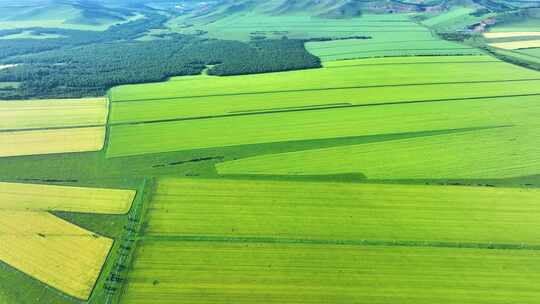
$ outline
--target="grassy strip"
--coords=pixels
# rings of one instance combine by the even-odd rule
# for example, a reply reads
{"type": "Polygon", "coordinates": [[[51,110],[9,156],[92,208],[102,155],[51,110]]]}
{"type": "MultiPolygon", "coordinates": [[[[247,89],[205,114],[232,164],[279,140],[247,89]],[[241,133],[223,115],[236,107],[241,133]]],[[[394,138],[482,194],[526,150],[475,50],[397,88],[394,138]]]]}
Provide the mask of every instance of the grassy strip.
{"type": "Polygon", "coordinates": [[[415,83],[386,84],[355,86],[332,87],[320,88],[300,89],[284,90],[264,91],[250,92],[236,93],[216,94],[200,95],[178,96],[162,98],[153,98],[117,100],[113,103],[128,102],[151,101],[166,100],[185,99],[189,98],[212,97],[238,96],[249,95],[271,94],[282,93],[308,92],[317,91],[326,91],[335,90],[352,89],[375,88],[400,87],[415,86],[443,85],[450,84],[462,84],[485,83],[494,83],[517,82],[538,81],[540,78],[526,78],[522,79],[514,79],[492,80],[464,81],[440,82],[415,83]]]}
{"type": "Polygon", "coordinates": [[[4,129],[0,130],[0,133],[7,133],[20,132],[31,131],[52,130],[62,130],[73,129],[88,128],[92,128],[101,127],[104,125],[73,125],[75,126],[57,127],[50,127],[36,128],[16,129],[4,129]]]}
{"type": "MultiPolygon", "coordinates": [[[[325,66],[325,69],[333,69],[353,67],[366,66],[383,66],[406,65],[413,65],[436,64],[448,64],[448,62],[442,61],[427,61],[425,62],[413,62],[391,63],[387,63],[365,64],[358,64],[338,66],[325,66]]],[[[475,64],[490,63],[496,63],[500,61],[457,61],[451,63],[462,64],[467,64],[471,63],[475,64]]],[[[424,56],[435,57],[439,57],[440,55],[426,55],[424,56]]],[[[456,55],[451,55],[454,56],[456,55]]]]}
{"type": "Polygon", "coordinates": [[[187,242],[242,243],[271,244],[298,244],[323,245],[369,246],[402,247],[422,247],[445,248],[482,249],[511,250],[531,250],[536,251],[540,250],[540,245],[534,245],[523,243],[519,244],[505,243],[483,243],[461,242],[433,241],[390,240],[345,240],[311,239],[295,239],[283,238],[261,237],[242,237],[220,236],[192,236],[188,235],[176,236],[162,236],[146,235],[141,240],[158,241],[187,242]]]}
{"type": "MultiPolygon", "coordinates": [[[[339,53],[335,53],[322,55],[318,56],[322,58],[326,57],[344,55],[356,54],[361,53],[372,53],[389,52],[396,51],[396,49],[380,49],[376,50],[368,50],[349,52],[339,53]]],[[[443,51],[464,50],[476,50],[476,48],[468,47],[464,47],[466,48],[431,48],[409,49],[399,49],[399,51],[443,51]]]]}
{"type": "Polygon", "coordinates": [[[154,184],[153,180],[145,178],[139,188],[137,197],[134,202],[131,210],[128,215],[128,221],[124,227],[123,234],[120,241],[117,241],[118,246],[115,246],[116,253],[115,255],[117,258],[105,281],[101,280],[104,285],[103,288],[107,294],[104,303],[108,304],[113,303],[117,303],[119,295],[118,289],[122,290],[124,284],[122,284],[125,275],[122,273],[129,271],[129,265],[133,256],[134,249],[137,245],[137,235],[141,228],[147,204],[150,202],[154,184]]]}

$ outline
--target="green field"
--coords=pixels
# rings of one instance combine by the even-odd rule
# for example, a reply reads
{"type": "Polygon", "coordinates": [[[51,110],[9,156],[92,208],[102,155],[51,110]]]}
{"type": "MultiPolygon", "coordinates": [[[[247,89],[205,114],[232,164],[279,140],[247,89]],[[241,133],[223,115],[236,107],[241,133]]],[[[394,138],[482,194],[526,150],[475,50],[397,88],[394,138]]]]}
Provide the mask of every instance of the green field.
{"type": "Polygon", "coordinates": [[[307,50],[319,57],[324,61],[329,61],[347,59],[394,56],[433,55],[451,55],[474,54],[482,54],[479,50],[470,47],[462,44],[442,40],[433,35],[429,29],[418,24],[409,19],[405,16],[387,16],[384,18],[376,17],[369,15],[365,15],[358,19],[360,24],[358,26],[362,36],[368,36],[372,39],[352,39],[316,42],[310,42],[306,44],[307,50]],[[380,18],[380,21],[368,23],[371,19],[377,20],[380,18]]]}
{"type": "Polygon", "coordinates": [[[369,179],[397,180],[402,179],[462,179],[507,178],[534,175],[540,170],[540,160],[538,156],[540,147],[536,144],[540,139],[537,125],[514,126],[449,134],[395,140],[357,145],[260,156],[217,165],[220,174],[307,175],[330,174],[359,174],[369,179]]]}
{"type": "MultiPolygon", "coordinates": [[[[498,62],[483,56],[464,56],[462,62],[456,62],[454,57],[446,57],[453,63],[424,61],[416,62],[414,58],[405,61],[390,60],[386,65],[383,60],[364,64],[360,61],[352,62],[338,62],[323,69],[293,72],[220,78],[205,76],[174,80],[164,83],[120,87],[112,91],[113,101],[111,119],[113,123],[107,155],[113,157],[226,146],[331,138],[468,128],[491,127],[519,123],[519,117],[536,106],[531,102],[522,102],[525,107],[515,107],[509,102],[499,102],[494,106],[494,97],[539,94],[532,84],[537,83],[536,72],[498,62]],[[380,124],[380,117],[387,117],[388,123],[380,124]],[[190,90],[196,90],[197,95],[187,95],[190,90]],[[465,84],[460,81],[464,75],[468,80],[465,84]],[[502,109],[498,111],[485,112],[492,108],[502,109]],[[440,112],[444,108],[448,108],[449,112],[440,112]],[[245,125],[254,126],[245,130],[245,125]],[[154,93],[154,99],[148,97],[154,93]]],[[[513,103],[527,99],[515,98],[513,103]]]]}
{"type": "Polygon", "coordinates": [[[465,29],[469,26],[473,24],[477,23],[485,19],[494,15],[495,14],[486,14],[479,16],[470,15],[476,11],[475,7],[469,6],[456,6],[450,10],[439,14],[431,15],[427,14],[428,18],[422,21],[422,24],[438,31],[445,32],[461,30],[465,29]]]}
{"type": "Polygon", "coordinates": [[[508,23],[504,23],[500,25],[490,28],[490,32],[533,32],[540,31],[540,19],[534,19],[530,18],[525,20],[508,23]]]}
{"type": "Polygon", "coordinates": [[[354,38],[358,36],[367,37],[372,39],[352,39],[318,42],[310,42],[306,44],[308,50],[325,61],[345,59],[387,56],[432,55],[480,54],[479,50],[460,44],[443,41],[433,35],[429,29],[414,22],[405,14],[385,15],[365,14],[360,17],[345,19],[327,19],[306,15],[291,14],[279,15],[271,15],[258,12],[234,14],[225,17],[201,17],[199,23],[197,18],[180,17],[169,22],[169,27],[182,33],[194,33],[202,30],[206,36],[213,38],[222,38],[246,41],[252,39],[275,39],[283,37],[306,39],[311,38],[354,38]]]}
{"type": "Polygon", "coordinates": [[[529,56],[538,58],[539,62],[540,60],[540,48],[533,48],[529,49],[523,49],[516,51],[519,53],[525,54],[529,56]]]}
{"type": "MultiPolygon", "coordinates": [[[[410,0],[353,1],[345,0],[240,0],[159,2],[119,1],[114,5],[102,1],[10,0],[0,7],[0,30],[38,25],[66,35],[65,45],[29,29],[2,31],[0,39],[26,39],[20,51],[15,40],[3,40],[5,54],[23,54],[50,45],[61,49],[7,58],[1,66],[0,90],[13,99],[12,87],[30,91],[41,87],[31,98],[50,98],[55,100],[0,101],[0,146],[8,150],[16,147],[8,132],[15,133],[24,149],[46,147],[55,142],[67,146],[86,140],[82,132],[43,138],[64,129],[75,132],[79,126],[100,127],[104,148],[99,151],[0,157],[0,182],[137,190],[137,194],[128,215],[119,215],[50,211],[54,216],[115,241],[88,302],[76,299],[0,261],[0,304],[135,304],[139,303],[248,304],[258,303],[325,304],[533,304],[540,298],[540,93],[540,49],[502,50],[470,46],[530,38],[487,38],[472,33],[464,44],[440,39],[436,33],[457,31],[494,15],[499,23],[487,31],[540,31],[533,9],[523,21],[503,22],[507,12],[498,5],[529,5],[508,0],[478,1],[410,0]],[[267,48],[254,40],[306,38],[305,48],[320,58],[322,65],[297,44],[303,56],[313,59],[312,69],[261,73],[270,70],[289,70],[292,59],[275,69],[272,64],[287,57],[288,48],[267,48]],[[92,95],[96,88],[108,89],[106,84],[126,84],[109,89],[106,100],[66,100],[64,94],[92,95]],[[233,65],[238,76],[211,76],[208,70],[233,65]],[[266,48],[264,62],[248,57],[257,47],[266,48]],[[114,50],[106,62],[92,50],[114,50]],[[60,29],[111,30],[103,33],[64,31],[60,29]],[[51,71],[66,71],[55,77],[40,77],[51,71]],[[80,67],[80,73],[71,73],[68,64],[80,67]],[[140,20],[117,28],[110,25],[140,20]],[[35,135],[34,141],[25,140],[27,132],[35,135]],[[143,83],[170,77],[164,82],[143,83]]],[[[6,189],[0,208],[26,209],[13,199],[13,190],[6,189]]],[[[50,207],[51,211],[74,202],[65,196],[50,207]]],[[[41,241],[56,240],[48,235],[31,234],[41,241]]],[[[22,204],[33,209],[33,202],[25,198],[22,204]]]]}
{"type": "Polygon", "coordinates": [[[535,232],[540,226],[540,207],[536,204],[540,191],[510,188],[419,186],[324,183],[303,182],[185,179],[166,179],[158,181],[148,217],[145,235],[173,239],[178,236],[221,239],[234,238],[260,238],[279,243],[288,240],[309,240],[318,242],[377,241],[443,242],[471,244],[517,244],[540,245],[540,239],[535,232]]]}
{"type": "Polygon", "coordinates": [[[195,303],[313,303],[477,303],[503,304],[513,301],[523,303],[534,303],[540,292],[537,285],[539,278],[539,255],[535,252],[504,250],[478,250],[446,249],[336,246],[332,247],[316,245],[201,243],[151,240],[143,242],[137,253],[138,258],[131,273],[126,295],[122,303],[176,303],[180,301],[195,303]]]}
{"type": "Polygon", "coordinates": [[[321,69],[225,77],[199,76],[175,77],[166,82],[121,86],[111,89],[111,95],[113,102],[121,101],[173,99],[183,97],[195,97],[235,95],[250,93],[279,92],[283,91],[337,88],[357,86],[380,85],[397,85],[421,83],[469,82],[489,80],[535,79],[538,73],[510,65],[488,56],[447,56],[443,57],[397,58],[370,59],[333,62],[325,64],[325,68],[321,69]],[[390,70],[396,73],[384,74],[390,70]]]}
{"type": "Polygon", "coordinates": [[[252,303],[259,300],[268,303],[298,302],[323,303],[346,303],[353,301],[372,303],[394,303],[398,301],[412,301],[416,303],[453,303],[457,301],[471,303],[504,303],[515,294],[511,291],[518,287],[523,293],[518,297],[526,303],[540,292],[535,283],[539,276],[536,267],[537,252],[532,250],[508,250],[513,244],[522,249],[527,240],[534,244],[540,240],[533,232],[538,224],[539,210],[536,205],[537,190],[502,189],[466,187],[363,185],[329,183],[175,179],[159,180],[149,211],[147,227],[141,239],[121,303],[145,303],[150,300],[159,303],[172,303],[179,300],[195,303],[252,303]],[[474,249],[483,246],[494,248],[501,246],[507,250],[474,249]],[[436,292],[418,294],[427,287],[436,292]],[[500,286],[494,294],[492,288],[500,286]]]}
{"type": "Polygon", "coordinates": [[[207,17],[189,19],[182,16],[169,22],[169,27],[182,33],[192,33],[198,30],[206,31],[208,36],[212,38],[223,38],[246,41],[255,36],[263,36],[269,38],[280,38],[284,36],[295,38],[348,37],[359,35],[365,36],[370,34],[401,33],[409,33],[413,35],[424,35],[430,32],[410,21],[407,15],[364,15],[358,18],[331,19],[315,17],[307,14],[295,14],[273,15],[256,12],[233,14],[222,17],[211,18],[207,17]]]}
{"type": "MultiPolygon", "coordinates": [[[[417,55],[421,56],[450,55],[468,55],[481,54],[480,50],[458,43],[439,40],[433,37],[419,38],[423,40],[399,40],[400,33],[393,33],[386,37],[380,36],[373,39],[357,40],[358,39],[344,40],[340,40],[325,42],[311,42],[306,45],[308,50],[313,54],[319,57],[324,61],[328,61],[348,59],[376,57],[395,56],[412,56],[417,55]]],[[[405,36],[410,37],[410,35],[405,36]]]]}
{"type": "Polygon", "coordinates": [[[308,107],[317,107],[343,105],[377,104],[391,102],[428,100],[440,98],[461,98],[506,95],[520,92],[536,83],[535,73],[508,65],[483,56],[465,57],[463,62],[428,61],[418,62],[413,58],[401,63],[381,63],[366,61],[347,61],[348,65],[329,65],[324,69],[299,72],[276,73],[251,76],[239,76],[223,78],[209,77],[194,77],[188,80],[155,84],[119,87],[113,91],[113,101],[111,117],[113,124],[176,118],[192,118],[251,112],[261,112],[308,107]],[[395,69],[412,76],[405,80],[399,74],[380,78],[380,74],[390,69],[395,69]],[[193,95],[187,95],[184,90],[190,87],[202,88],[193,95]],[[458,76],[466,73],[471,82],[459,81],[458,76]],[[242,82],[250,82],[257,86],[241,87],[242,82]],[[437,73],[437,69],[446,70],[445,74],[437,73]],[[442,92],[441,88],[453,88],[442,92]],[[272,90],[271,85],[280,88],[272,90]],[[310,77],[303,82],[302,77],[310,77]],[[149,95],[156,91],[154,97],[149,95]],[[487,96],[485,91],[492,93],[487,96]]]}

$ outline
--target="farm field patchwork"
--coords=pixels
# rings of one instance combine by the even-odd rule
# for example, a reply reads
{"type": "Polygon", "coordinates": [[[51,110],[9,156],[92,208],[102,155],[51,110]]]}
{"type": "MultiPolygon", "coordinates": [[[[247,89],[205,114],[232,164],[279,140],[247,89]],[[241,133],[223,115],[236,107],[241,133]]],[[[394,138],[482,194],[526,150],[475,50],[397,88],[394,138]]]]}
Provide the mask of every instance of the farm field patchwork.
{"type": "Polygon", "coordinates": [[[540,48],[532,48],[530,49],[507,50],[503,49],[494,49],[496,54],[501,55],[510,59],[516,61],[524,63],[528,65],[535,66],[540,64],[540,51],[539,53],[540,48]]]}
{"type": "Polygon", "coordinates": [[[275,92],[295,90],[325,89],[339,87],[378,85],[396,85],[426,83],[467,82],[500,80],[533,79],[539,78],[537,72],[514,66],[487,56],[451,56],[447,58],[443,56],[419,60],[413,57],[396,59],[391,58],[379,59],[354,60],[328,63],[327,68],[286,72],[224,77],[194,76],[190,77],[176,77],[167,82],[120,86],[112,89],[111,96],[113,103],[118,102],[170,99],[185,97],[201,97],[245,94],[249,93],[258,94],[266,92],[275,92]],[[390,70],[394,72],[389,74],[390,70]]]}
{"type": "Polygon", "coordinates": [[[538,278],[536,259],[540,258],[536,250],[528,250],[522,244],[536,244],[540,240],[532,233],[538,225],[537,190],[481,187],[420,186],[271,181],[184,179],[159,179],[147,219],[148,225],[137,246],[133,268],[129,273],[121,303],[145,303],[151,299],[157,303],[172,303],[179,300],[191,303],[252,303],[259,300],[268,303],[298,302],[335,303],[355,301],[374,303],[393,303],[410,299],[417,303],[453,303],[457,300],[471,303],[504,303],[517,287],[521,290],[520,299],[526,303],[540,292],[535,283],[538,278]],[[422,293],[428,285],[437,292],[422,293]],[[494,248],[507,245],[506,250],[478,248],[494,248]],[[503,286],[493,292],[495,286],[503,286]]]}
{"type": "Polygon", "coordinates": [[[540,170],[540,146],[536,144],[540,139],[539,124],[525,126],[516,126],[412,138],[381,142],[328,148],[259,156],[218,164],[218,172],[222,174],[302,175],[335,174],[359,174],[369,179],[462,179],[507,178],[534,175],[540,170]]]}
{"type": "Polygon", "coordinates": [[[351,184],[308,182],[260,181],[216,179],[158,179],[145,232],[146,236],[180,239],[184,236],[193,238],[226,240],[230,238],[259,238],[274,242],[309,240],[324,243],[369,240],[390,242],[394,240],[429,243],[438,241],[471,244],[483,243],[540,245],[540,238],[533,232],[540,227],[540,208],[536,203],[540,193],[537,189],[409,185],[351,184]]]}
{"type": "Polygon", "coordinates": [[[540,78],[540,47],[511,49],[488,47],[494,43],[529,44],[540,39],[537,8],[524,11],[504,8],[531,4],[507,0],[487,1],[409,0],[367,1],[329,0],[240,0],[121,3],[113,6],[87,2],[74,5],[57,0],[38,6],[11,0],[13,10],[0,5],[4,56],[0,69],[0,91],[7,99],[0,104],[0,303],[108,304],[135,303],[251,304],[256,303],[482,304],[535,303],[540,296],[540,78]],[[484,37],[468,30],[494,19],[484,37]],[[40,29],[8,29],[19,25],[39,23],[40,29]],[[65,30],[79,28],[108,31],[88,32],[65,30]]]}
{"type": "Polygon", "coordinates": [[[88,98],[82,99],[31,100],[21,101],[0,101],[0,157],[78,152],[95,151],[101,150],[104,144],[108,111],[108,100],[104,98],[88,98]]]}
{"type": "Polygon", "coordinates": [[[210,20],[204,18],[190,20],[191,26],[186,26],[185,17],[181,16],[169,22],[169,27],[176,31],[187,34],[195,33],[199,30],[207,31],[206,36],[213,38],[223,38],[247,41],[255,37],[279,38],[283,36],[300,39],[328,37],[349,37],[357,35],[383,35],[401,33],[406,33],[410,36],[429,34],[429,30],[414,23],[405,14],[383,15],[366,14],[359,18],[351,18],[335,19],[315,17],[305,14],[283,15],[271,15],[254,12],[246,14],[236,14],[226,17],[219,16],[219,20],[210,20]]]}
{"type": "Polygon", "coordinates": [[[480,54],[478,50],[460,44],[447,42],[433,36],[429,29],[411,20],[406,14],[384,15],[365,14],[360,17],[345,19],[335,19],[321,18],[305,15],[271,16],[255,12],[250,14],[239,14],[213,20],[209,16],[194,23],[191,19],[189,25],[184,22],[185,18],[181,17],[169,22],[169,26],[174,30],[183,33],[195,33],[203,30],[206,36],[213,38],[223,38],[247,41],[251,39],[288,37],[300,39],[317,38],[328,38],[339,39],[334,41],[316,41],[307,43],[307,49],[315,55],[321,57],[322,61],[353,58],[363,58],[383,56],[429,55],[480,54]],[[354,39],[360,37],[364,39],[354,39]]]}
{"type": "MultiPolygon", "coordinates": [[[[314,89],[308,90],[225,96],[201,97],[143,101],[117,102],[112,104],[112,125],[146,122],[155,122],[173,120],[248,115],[262,113],[296,111],[314,109],[335,108],[362,105],[377,105],[395,103],[425,102],[457,99],[509,96],[528,94],[540,94],[540,80],[525,79],[523,80],[481,81],[469,83],[459,83],[404,85],[391,86],[382,88],[378,87],[338,88],[323,90],[314,89]]],[[[360,73],[362,68],[357,68],[360,73]]]]}
{"type": "Polygon", "coordinates": [[[422,21],[422,24],[438,31],[453,31],[462,30],[468,27],[469,25],[474,24],[483,20],[490,16],[490,14],[486,14],[478,16],[471,14],[476,11],[474,7],[460,6],[462,7],[457,6],[448,11],[432,16],[428,14],[428,18],[422,21]]]}
{"type": "Polygon", "coordinates": [[[328,138],[339,138],[355,136],[377,135],[440,130],[453,130],[467,128],[481,128],[517,125],[534,120],[540,108],[534,97],[500,98],[438,102],[431,102],[400,105],[393,105],[328,109],[218,118],[145,124],[111,126],[111,138],[107,152],[107,157],[114,157],[171,151],[286,141],[310,140],[328,138]],[[246,130],[245,125],[253,126],[246,130]]]}
{"type": "Polygon", "coordinates": [[[0,243],[0,261],[19,271],[72,297],[87,300],[90,296],[113,244],[113,240],[73,224],[50,213],[54,211],[107,214],[126,214],[130,208],[136,192],[131,190],[104,189],[32,184],[8,183],[0,183],[0,243]]]}
{"type": "Polygon", "coordinates": [[[529,100],[539,93],[534,84],[540,81],[536,72],[497,61],[485,56],[462,56],[461,62],[455,57],[444,57],[435,62],[425,58],[416,62],[415,58],[382,60],[378,59],[334,62],[322,69],[305,71],[219,78],[213,77],[189,77],[185,79],[174,79],[165,83],[122,86],[112,91],[111,135],[106,155],[114,157],[173,151],[271,142],[423,131],[446,129],[501,126],[520,122],[508,113],[522,114],[525,107],[536,107],[529,100]],[[469,106],[494,113],[484,121],[470,111],[469,106]],[[492,109],[507,109],[509,105],[497,99],[520,103],[521,107],[501,112],[492,109]],[[396,117],[396,124],[377,124],[381,117],[396,117]],[[458,112],[464,114],[453,121],[448,116],[458,112]],[[184,93],[197,88],[198,95],[191,96],[184,93]],[[506,96],[522,97],[511,99],[500,99],[506,96]],[[420,117],[429,122],[412,121],[420,117]],[[443,107],[448,107],[449,112],[439,112],[443,107]],[[258,127],[246,130],[245,125],[258,127]],[[385,107],[370,107],[387,103],[385,107]],[[410,120],[399,118],[409,115],[410,120]],[[461,81],[466,74],[468,81],[461,81]],[[388,74],[389,69],[396,73],[388,74]],[[205,118],[192,120],[186,118],[205,118]],[[398,106],[402,102],[407,105],[398,106]]]}
{"type": "Polygon", "coordinates": [[[417,40],[399,40],[399,33],[395,33],[389,37],[378,37],[374,39],[356,39],[340,40],[320,42],[310,42],[306,44],[307,50],[318,57],[320,57],[323,62],[328,61],[362,58],[393,56],[408,56],[421,55],[425,56],[446,55],[480,55],[483,53],[479,50],[459,43],[440,40],[436,38],[428,37],[417,40]]]}
{"type": "Polygon", "coordinates": [[[93,151],[97,151],[103,149],[106,127],[85,127],[82,128],[47,129],[24,131],[0,132],[0,157],[32,155],[93,151]]]}

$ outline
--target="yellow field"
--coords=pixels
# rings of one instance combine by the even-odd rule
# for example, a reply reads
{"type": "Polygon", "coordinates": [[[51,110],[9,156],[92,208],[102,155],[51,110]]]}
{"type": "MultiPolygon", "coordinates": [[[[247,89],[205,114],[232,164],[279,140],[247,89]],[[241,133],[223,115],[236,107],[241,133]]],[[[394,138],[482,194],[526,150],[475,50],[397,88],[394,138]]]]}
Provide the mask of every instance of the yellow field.
{"type": "Polygon", "coordinates": [[[527,41],[521,41],[507,42],[495,43],[489,44],[490,46],[503,49],[512,50],[517,49],[532,48],[536,48],[540,47],[540,40],[529,40],[527,41]]]}
{"type": "Polygon", "coordinates": [[[26,211],[30,210],[35,211],[41,210],[50,211],[61,211],[91,213],[108,214],[124,214],[128,212],[137,191],[131,190],[105,189],[46,185],[5,183],[0,183],[0,210],[26,211]]]}
{"type": "Polygon", "coordinates": [[[105,125],[108,111],[108,101],[104,98],[89,98],[87,99],[70,99],[15,101],[0,101],[0,130],[13,129],[47,128],[56,127],[85,126],[90,126],[105,125]]]}
{"type": "Polygon", "coordinates": [[[20,212],[0,211],[0,260],[13,267],[65,293],[77,298],[85,300],[89,297],[113,243],[111,239],[99,236],[60,219],[46,212],[20,212]]]}
{"type": "Polygon", "coordinates": [[[525,37],[540,36],[540,32],[495,32],[491,33],[485,33],[483,34],[485,38],[491,39],[504,38],[521,37],[525,37]]]}
{"type": "Polygon", "coordinates": [[[75,152],[98,151],[103,148],[106,130],[105,127],[88,127],[84,128],[61,129],[45,130],[20,131],[12,132],[0,132],[0,157],[30,155],[49,154],[75,152]]]}

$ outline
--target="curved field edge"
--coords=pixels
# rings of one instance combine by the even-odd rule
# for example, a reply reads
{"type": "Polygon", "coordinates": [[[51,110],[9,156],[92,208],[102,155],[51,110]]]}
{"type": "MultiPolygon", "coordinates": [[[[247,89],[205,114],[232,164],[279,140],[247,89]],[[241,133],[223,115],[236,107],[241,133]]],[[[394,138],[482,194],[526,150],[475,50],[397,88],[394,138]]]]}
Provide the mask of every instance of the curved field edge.
{"type": "MultiPolygon", "coordinates": [[[[82,303],[81,300],[68,296],[64,293],[49,287],[29,276],[2,263],[2,269],[0,276],[6,279],[6,282],[20,286],[25,286],[25,294],[18,294],[15,288],[11,288],[6,291],[3,287],[0,291],[6,299],[17,299],[9,302],[18,301],[33,301],[42,299],[42,301],[53,301],[56,303],[82,303]]],[[[111,240],[119,237],[119,233],[127,220],[127,215],[96,214],[64,211],[53,211],[54,216],[81,228],[106,237],[111,240]]],[[[119,244],[115,239],[111,248],[108,252],[107,258],[100,269],[100,273],[97,281],[93,283],[91,297],[83,303],[103,303],[101,299],[104,293],[102,284],[106,279],[105,277],[113,263],[111,260],[115,258],[119,244]]],[[[59,186],[51,186],[43,184],[35,185],[35,187],[49,187],[61,189],[88,189],[87,186],[95,187],[94,184],[89,185],[82,183],[84,188],[59,186]]],[[[104,187],[119,188],[126,188],[125,185],[110,184],[104,187]]],[[[56,209],[73,209],[68,205],[56,209]]],[[[75,184],[81,186],[76,181],[72,181],[67,184],[75,184]]],[[[47,183],[62,183],[62,181],[50,181],[47,183]]],[[[124,207],[120,212],[127,211],[124,207]]],[[[50,198],[44,196],[45,201],[50,198]]],[[[75,208],[73,211],[79,210],[75,208]]]]}
{"type": "Polygon", "coordinates": [[[443,135],[438,135],[351,146],[346,146],[258,156],[250,158],[217,164],[217,170],[221,174],[304,175],[357,173],[371,179],[465,179],[510,178],[537,174],[540,169],[536,156],[538,147],[531,144],[538,135],[533,128],[514,126],[512,127],[472,131],[443,135]]]}

